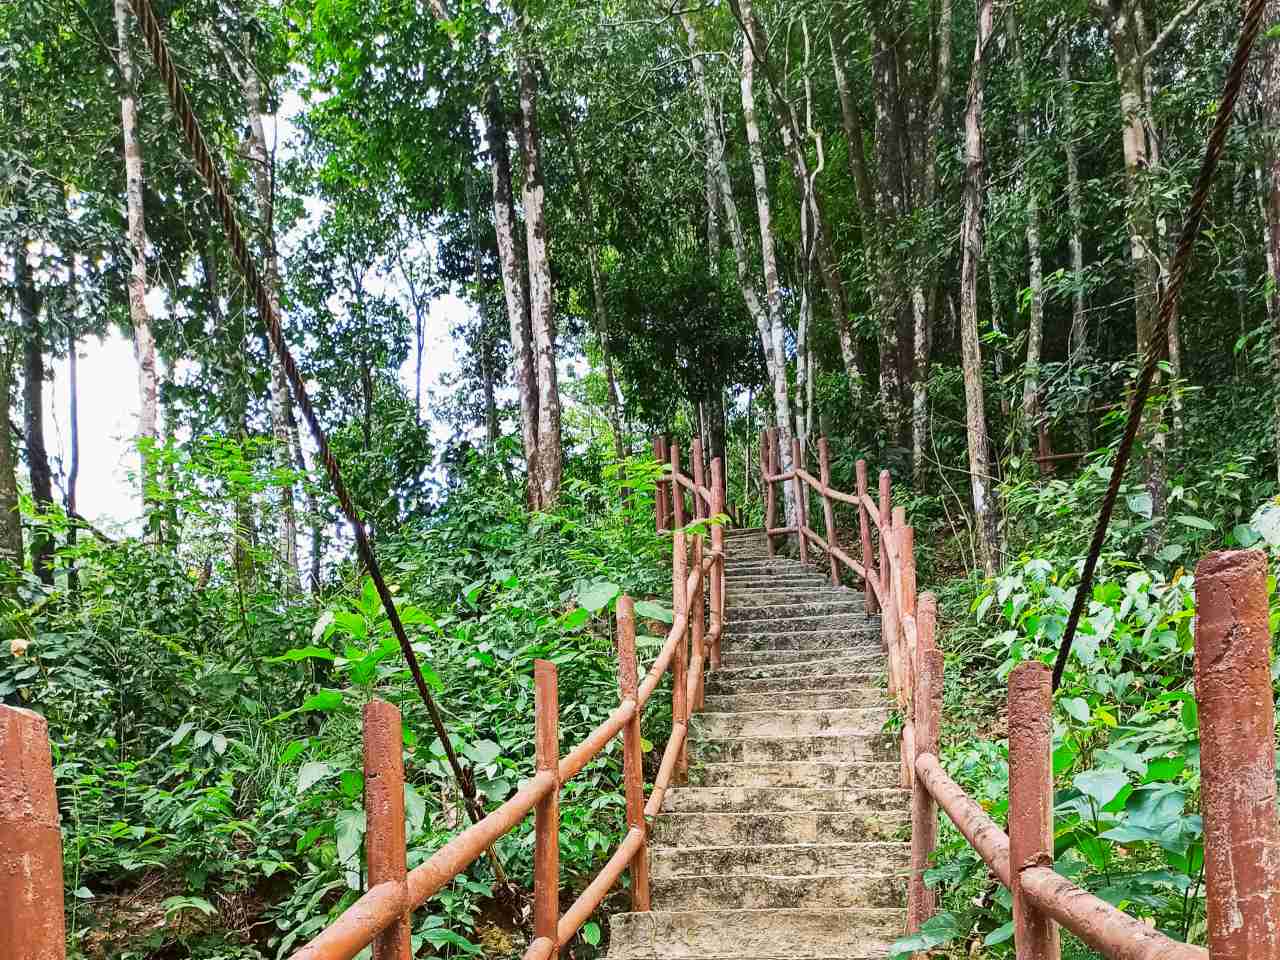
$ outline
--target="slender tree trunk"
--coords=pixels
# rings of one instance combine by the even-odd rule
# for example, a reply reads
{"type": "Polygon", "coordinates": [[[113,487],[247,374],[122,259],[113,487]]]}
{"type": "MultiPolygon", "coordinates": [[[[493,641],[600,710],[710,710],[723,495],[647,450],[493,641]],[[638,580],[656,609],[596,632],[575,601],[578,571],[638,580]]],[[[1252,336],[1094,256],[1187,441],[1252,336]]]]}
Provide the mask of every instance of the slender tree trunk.
{"type": "Polygon", "coordinates": [[[992,30],[992,0],[977,0],[977,33],[965,115],[965,176],[963,192],[963,220],[961,230],[961,317],[962,353],[966,403],[966,420],[971,484],[980,563],[987,576],[994,576],[1000,565],[999,522],[999,505],[990,470],[978,325],[978,266],[983,254],[984,149],[982,136],[985,49],[992,30]]]}
{"type": "Polygon", "coordinates": [[[146,241],[143,199],[143,158],[138,126],[136,80],[130,44],[128,0],[113,0],[118,50],[128,223],[127,235],[131,266],[128,284],[128,293],[135,357],[137,362],[140,409],[137,437],[139,446],[144,510],[150,516],[155,504],[148,490],[154,482],[155,459],[148,448],[157,440],[158,410],[158,386],[155,344],[146,303],[146,241]]]}
{"type": "Polygon", "coordinates": [[[16,596],[18,578],[24,566],[23,541],[17,489],[17,456],[8,412],[12,409],[13,389],[13,349],[15,341],[6,334],[0,334],[0,406],[5,412],[0,424],[0,563],[12,570],[0,570],[0,598],[16,596]]]}
{"type": "MultiPolygon", "coordinates": [[[[249,119],[248,150],[259,214],[262,247],[265,257],[268,294],[276,311],[280,312],[280,269],[274,234],[274,166],[267,149],[262,113],[264,108],[261,85],[254,64],[247,63],[242,79],[242,90],[249,119]]],[[[283,368],[273,351],[268,351],[270,356],[270,404],[274,443],[273,456],[277,467],[288,472],[292,461],[288,423],[293,419],[291,399],[283,368]]],[[[301,584],[295,492],[291,482],[279,488],[278,549],[285,574],[284,583],[286,590],[294,594],[301,593],[301,584]]]]}
{"type": "MultiPolygon", "coordinates": [[[[76,256],[72,254],[69,260],[68,277],[67,332],[67,351],[69,398],[68,425],[70,449],[65,504],[68,516],[67,545],[72,548],[76,547],[79,526],[77,497],[80,462],[78,375],[78,345],[76,335],[78,303],[78,282],[76,256]]],[[[68,564],[67,573],[68,592],[74,597],[78,597],[80,588],[78,568],[73,558],[68,564]]],[[[0,397],[8,396],[5,391],[0,391],[0,397]]]]}
{"type": "Polygon", "coordinates": [[[1071,78],[1070,41],[1064,38],[1059,45],[1059,76],[1063,93],[1063,121],[1065,132],[1064,144],[1066,156],[1069,227],[1069,243],[1072,277],[1072,316],[1069,338],[1069,362],[1073,364],[1087,359],[1087,331],[1083,284],[1084,280],[1082,230],[1082,205],[1078,157],[1076,147],[1074,88],[1071,78]]]}
{"type": "Polygon", "coordinates": [[[879,232],[876,256],[880,367],[879,400],[885,427],[894,438],[900,436],[903,419],[900,369],[899,320],[907,306],[900,272],[902,265],[896,251],[898,235],[906,207],[902,145],[899,139],[897,65],[897,53],[886,25],[877,23],[873,40],[873,87],[876,113],[875,134],[877,180],[876,185],[877,223],[879,232]]]}
{"type": "Polygon", "coordinates": [[[514,377],[521,408],[521,432],[527,466],[526,500],[530,508],[537,508],[540,503],[542,484],[538,443],[539,401],[527,292],[527,276],[516,240],[516,221],[507,133],[506,116],[497,86],[492,84],[489,91],[488,116],[488,135],[493,188],[495,226],[499,258],[512,344],[514,377]]]}
{"type": "Polygon", "coordinates": [[[521,140],[524,171],[523,200],[526,228],[526,245],[528,258],[530,319],[538,393],[538,445],[540,465],[540,496],[538,509],[546,510],[554,506],[558,496],[562,472],[561,413],[556,362],[554,303],[548,245],[549,229],[544,209],[545,193],[537,112],[538,88],[537,66],[526,57],[518,58],[521,111],[521,140]]]}
{"type": "MultiPolygon", "coordinates": [[[[16,289],[19,314],[24,337],[24,430],[32,496],[39,514],[47,513],[53,506],[52,480],[44,433],[43,389],[45,378],[44,336],[40,319],[41,299],[36,291],[29,267],[26,240],[20,239],[14,246],[14,284],[16,289]]],[[[54,545],[43,524],[37,524],[31,538],[30,550],[33,571],[48,587],[53,585],[52,557],[54,545]]]]}
{"type": "Polygon", "coordinates": [[[1013,49],[1020,101],[1017,117],[1017,129],[1023,164],[1023,179],[1026,195],[1026,218],[1025,233],[1028,251],[1030,303],[1026,355],[1023,373],[1023,392],[1022,401],[1024,449],[1031,450],[1042,418],[1040,398],[1040,371],[1043,331],[1043,276],[1038,189],[1032,168],[1033,146],[1031,132],[1030,88],[1017,16],[1013,3],[1005,7],[1006,30],[1013,49]]]}
{"type": "MultiPolygon", "coordinates": [[[[1280,47],[1273,41],[1264,44],[1262,119],[1264,169],[1259,181],[1265,196],[1266,259],[1271,283],[1268,307],[1271,323],[1270,358],[1273,381],[1273,426],[1278,478],[1280,478],[1280,47]]],[[[1280,19],[1280,0],[1269,0],[1266,10],[1266,22],[1273,23],[1280,19]]]]}

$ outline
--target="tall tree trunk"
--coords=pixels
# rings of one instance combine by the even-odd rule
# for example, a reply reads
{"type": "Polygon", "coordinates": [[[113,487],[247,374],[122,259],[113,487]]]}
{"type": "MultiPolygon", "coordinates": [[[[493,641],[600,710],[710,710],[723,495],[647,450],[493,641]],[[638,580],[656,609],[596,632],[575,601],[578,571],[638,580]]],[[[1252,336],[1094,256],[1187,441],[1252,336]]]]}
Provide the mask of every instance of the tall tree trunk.
{"type": "Polygon", "coordinates": [[[537,65],[522,55],[518,60],[521,112],[521,143],[524,172],[523,196],[529,280],[529,308],[538,395],[538,446],[540,465],[540,494],[538,509],[550,509],[557,501],[562,473],[561,413],[556,362],[554,303],[548,245],[549,228],[544,209],[545,192],[537,111],[538,89],[537,65]]]}
{"type": "Polygon", "coordinates": [[[1041,426],[1040,371],[1043,331],[1043,276],[1038,188],[1032,169],[1033,145],[1031,131],[1030,90],[1021,35],[1014,5],[1006,6],[1006,31],[1013,48],[1020,103],[1017,115],[1018,138],[1022,153],[1023,181],[1026,193],[1026,217],[1025,234],[1028,248],[1030,301],[1026,355],[1023,373],[1023,392],[1022,401],[1024,449],[1030,450],[1041,426]]]}
{"type": "Polygon", "coordinates": [[[521,406],[521,433],[527,467],[526,502],[530,508],[537,508],[540,502],[542,483],[538,444],[539,400],[533,353],[533,342],[528,305],[528,278],[516,239],[516,223],[506,117],[497,85],[492,83],[489,90],[487,131],[491,166],[496,237],[512,346],[514,379],[521,406]]]}
{"type": "MultiPolygon", "coordinates": [[[[76,336],[78,301],[78,282],[76,257],[73,253],[69,258],[68,277],[67,330],[67,349],[69,400],[68,420],[69,442],[69,466],[66,491],[65,506],[68,517],[67,545],[72,548],[76,546],[79,528],[77,494],[80,469],[79,408],[78,383],[78,345],[76,336]]],[[[80,585],[78,568],[73,558],[68,564],[67,573],[68,592],[74,597],[79,597],[80,585]]],[[[5,391],[0,391],[0,398],[7,395],[5,391]]]]}
{"type": "Polygon", "coordinates": [[[1000,566],[999,505],[990,470],[978,325],[978,266],[983,254],[984,151],[982,130],[984,87],[983,75],[986,46],[992,32],[992,0],[977,0],[977,31],[965,116],[963,218],[960,237],[962,252],[961,277],[961,316],[962,356],[966,403],[966,422],[970,473],[979,558],[986,576],[994,576],[1000,566]]]}
{"type": "Polygon", "coordinates": [[[1068,347],[1069,362],[1073,364],[1087,359],[1087,331],[1083,284],[1084,280],[1082,230],[1082,204],[1078,156],[1075,143],[1075,106],[1074,87],[1071,79],[1070,40],[1064,38],[1059,45],[1059,76],[1063,93],[1063,123],[1065,131],[1064,145],[1066,157],[1069,224],[1069,243],[1072,277],[1072,316],[1068,347]]]}
{"type": "Polygon", "coordinates": [[[0,422],[0,563],[13,570],[0,570],[0,598],[7,597],[11,599],[16,596],[18,580],[24,565],[23,544],[17,485],[17,458],[9,414],[12,408],[14,347],[16,343],[8,334],[0,334],[0,406],[4,412],[0,422]]]}
{"type": "MultiPolygon", "coordinates": [[[[242,90],[249,119],[248,149],[258,208],[262,247],[265,257],[268,295],[276,312],[280,312],[280,271],[274,232],[274,165],[267,149],[263,119],[264,101],[260,82],[254,63],[246,64],[242,80],[242,90]]],[[[270,384],[271,416],[274,443],[273,455],[277,468],[289,473],[292,463],[289,423],[293,418],[291,399],[283,368],[273,351],[268,351],[271,358],[270,384]]],[[[284,583],[286,590],[294,594],[301,593],[301,583],[295,491],[292,483],[279,487],[278,549],[285,574],[284,583]]]]}
{"type": "MultiPolygon", "coordinates": [[[[1259,182],[1265,194],[1266,259],[1271,282],[1271,294],[1268,305],[1271,322],[1270,357],[1272,375],[1274,440],[1277,462],[1277,476],[1280,477],[1280,45],[1272,41],[1264,45],[1262,120],[1264,168],[1259,182]]],[[[1266,22],[1273,23],[1280,19],[1280,0],[1269,0],[1266,10],[1266,22]]]]}
{"type": "Polygon", "coordinates": [[[135,356],[137,362],[140,411],[137,434],[139,448],[144,511],[150,516],[154,510],[154,501],[149,492],[154,482],[155,458],[148,448],[157,440],[158,410],[158,386],[155,344],[146,303],[146,240],[143,198],[143,158],[138,126],[136,79],[130,44],[128,0],[113,0],[117,39],[128,222],[127,235],[131,266],[128,284],[128,295],[135,356]]]}
{"type": "MultiPolygon", "coordinates": [[[[29,265],[25,238],[15,242],[13,272],[24,345],[24,430],[32,496],[38,513],[47,513],[53,506],[52,480],[44,433],[43,391],[45,376],[44,336],[40,319],[41,299],[35,288],[29,265]]],[[[33,572],[48,586],[53,586],[52,556],[54,545],[44,524],[38,522],[32,535],[30,549],[33,572]]]]}

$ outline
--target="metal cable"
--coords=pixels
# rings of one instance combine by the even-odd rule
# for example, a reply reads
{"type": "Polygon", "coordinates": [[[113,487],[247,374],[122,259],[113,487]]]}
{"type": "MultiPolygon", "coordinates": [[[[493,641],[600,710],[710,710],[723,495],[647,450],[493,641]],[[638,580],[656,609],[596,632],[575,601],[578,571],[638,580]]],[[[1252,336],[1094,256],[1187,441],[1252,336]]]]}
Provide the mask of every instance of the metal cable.
{"type": "Polygon", "coordinates": [[[1110,519],[1141,422],[1143,413],[1167,340],[1167,333],[1177,306],[1216,171],[1233,118],[1235,104],[1242,88],[1248,64],[1262,21],[1266,0],[1251,0],[1243,18],[1241,33],[1226,80],[1213,127],[1196,181],[1191,202],[1174,257],[1169,284],[1163,292],[1156,327],[1131,399],[1125,430],[1117,454],[1083,571],[1053,669],[1052,686],[1055,692],[1059,686],[1083,609],[1091,593],[1092,583],[1110,519]]]}
{"type": "MultiPolygon", "coordinates": [[[[354,533],[358,555],[368,571],[392,627],[415,684],[464,797],[466,809],[473,823],[483,817],[472,779],[461,766],[437,706],[427,686],[417,658],[383,576],[363,522],[342,477],[341,470],[316,415],[297,366],[284,337],[281,320],[247,244],[239,222],[236,207],[206,141],[172,59],[150,0],[129,0],[151,54],[168,94],[170,104],[179,122],[198,171],[213,196],[232,255],[247,284],[266,329],[268,340],[284,371],[296,403],[302,413],[340,507],[354,533]]],[[[506,881],[495,855],[493,860],[500,883],[506,881]]]]}

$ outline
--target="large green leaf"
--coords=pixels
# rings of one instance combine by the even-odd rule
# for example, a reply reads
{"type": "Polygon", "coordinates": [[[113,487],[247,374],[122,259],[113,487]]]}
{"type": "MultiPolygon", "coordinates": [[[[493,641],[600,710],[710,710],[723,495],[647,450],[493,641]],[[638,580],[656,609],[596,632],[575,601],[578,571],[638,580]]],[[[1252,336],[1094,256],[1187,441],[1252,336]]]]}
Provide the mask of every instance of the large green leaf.
{"type": "Polygon", "coordinates": [[[1073,781],[1073,785],[1082,793],[1091,798],[1099,808],[1104,807],[1112,801],[1128,783],[1127,775],[1121,770],[1115,769],[1092,769],[1078,774],[1073,781]]]}
{"type": "Polygon", "coordinates": [[[305,764],[299,769],[296,792],[300,794],[304,793],[317,783],[333,774],[333,769],[327,762],[313,761],[305,764]]]}
{"type": "Polygon", "coordinates": [[[621,589],[618,584],[608,581],[596,581],[578,588],[578,598],[580,605],[593,613],[597,613],[609,605],[618,595],[621,589]]]}

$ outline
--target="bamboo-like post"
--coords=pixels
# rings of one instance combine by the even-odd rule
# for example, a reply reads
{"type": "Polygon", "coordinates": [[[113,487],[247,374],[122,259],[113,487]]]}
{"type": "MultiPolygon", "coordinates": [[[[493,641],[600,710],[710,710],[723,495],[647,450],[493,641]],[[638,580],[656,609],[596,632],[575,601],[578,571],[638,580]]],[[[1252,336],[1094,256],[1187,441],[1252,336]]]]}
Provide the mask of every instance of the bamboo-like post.
{"type": "Polygon", "coordinates": [[[881,592],[885,599],[881,615],[882,634],[888,662],[888,690],[891,697],[898,696],[900,677],[897,643],[898,629],[897,604],[892,590],[894,579],[892,508],[891,482],[889,471],[882,470],[879,477],[879,515],[880,525],[879,551],[881,592]]]}
{"type": "MultiPolygon", "coordinates": [[[[719,554],[711,572],[711,628],[714,638],[710,654],[710,665],[713,670],[719,668],[721,660],[721,648],[724,625],[725,587],[724,579],[725,563],[725,538],[723,525],[718,521],[712,528],[712,547],[719,554]]],[[[725,497],[724,468],[721,458],[714,458],[711,464],[712,491],[714,499],[712,510],[715,517],[726,513],[725,497]]]]}
{"type": "MultiPolygon", "coordinates": [[[[706,579],[704,575],[690,603],[691,639],[691,663],[696,664],[695,687],[690,707],[691,713],[702,710],[705,667],[707,662],[705,612],[706,579]]],[[[709,516],[709,506],[703,499],[699,488],[705,486],[701,442],[696,438],[692,443],[692,457],[695,488],[693,498],[695,519],[705,521],[709,516]]],[[[700,570],[704,557],[705,533],[697,533],[693,538],[692,558],[693,570],[700,570]]]]}
{"type": "MultiPolygon", "coordinates": [[[[914,528],[905,523],[905,509],[897,508],[895,512],[902,511],[903,524],[894,526],[898,539],[898,553],[901,558],[900,601],[903,618],[909,616],[915,619],[917,607],[917,581],[914,551],[914,528]]],[[[908,705],[915,688],[915,677],[917,654],[915,643],[905,630],[900,631],[902,653],[903,677],[908,705]]]]}
{"type": "Polygon", "coordinates": [[[776,555],[775,541],[769,531],[777,526],[776,518],[777,506],[775,485],[769,478],[774,473],[775,430],[766,428],[761,434],[761,442],[760,451],[762,486],[765,502],[765,525],[767,553],[770,558],[776,555]]]}
{"type": "MultiPolygon", "coordinates": [[[[385,882],[403,883],[407,875],[402,723],[399,709],[384,700],[374,699],[365,705],[363,712],[363,754],[366,831],[365,840],[369,888],[385,882]]],[[[375,939],[372,945],[372,960],[411,960],[410,919],[407,911],[375,939]]]]}
{"type": "Polygon", "coordinates": [[[1207,943],[1212,960],[1276,960],[1280,955],[1280,828],[1276,818],[1275,718],[1271,677],[1266,555],[1260,550],[1211,552],[1196,567],[1195,693],[1199,704],[1201,755],[1201,799],[1204,824],[1204,868],[1206,888],[1207,943]]]}
{"type": "MultiPolygon", "coordinates": [[[[910,877],[908,887],[908,932],[913,933],[937,912],[936,894],[925,885],[924,875],[937,842],[938,823],[936,802],[920,777],[913,775],[910,877]]],[[[939,719],[941,714],[943,662],[941,653],[931,649],[922,659],[918,670],[915,702],[915,756],[927,754],[937,757],[939,752],[939,719]]],[[[932,631],[937,603],[927,596],[921,602],[921,619],[924,629],[932,631]]]]}
{"type": "Polygon", "coordinates": [[[858,511],[859,519],[859,530],[864,571],[866,575],[864,579],[865,597],[865,607],[867,615],[874,615],[879,612],[879,604],[876,592],[871,580],[871,574],[874,568],[871,540],[871,524],[870,515],[862,499],[868,495],[867,467],[864,459],[859,459],[856,463],[856,487],[859,499],[858,511]]]}
{"type": "Polygon", "coordinates": [[[795,500],[797,533],[800,560],[802,564],[809,564],[808,549],[808,542],[803,532],[808,528],[808,512],[806,506],[805,485],[799,474],[802,469],[803,449],[799,438],[792,438],[793,487],[795,500]]]}
{"type": "MultiPolygon", "coordinates": [[[[559,918],[559,786],[558,780],[535,808],[535,821],[533,933],[534,939],[548,938],[552,945],[550,957],[558,956],[557,933],[559,918]]],[[[534,664],[535,694],[535,738],[536,768],[539,773],[546,772],[558,778],[559,757],[557,668],[551,661],[536,660],[534,664]]]]}
{"type": "Polygon", "coordinates": [[[0,705],[0,957],[15,960],[65,960],[65,944],[62,844],[46,719],[33,711],[0,705]]]}
{"type": "Polygon", "coordinates": [[[1018,960],[1060,960],[1061,948],[1057,925],[1047,914],[1036,908],[1021,890],[1021,871],[1028,867],[1053,866],[1052,703],[1051,669],[1038,661],[1027,661],[1015,667],[1008,679],[1009,756],[1009,810],[1008,814],[1011,885],[1015,944],[1018,960]]]}
{"type": "MultiPolygon", "coordinates": [[[[684,614],[686,626],[677,643],[672,661],[672,724],[687,724],[689,716],[687,692],[688,646],[688,622],[691,615],[691,605],[687,592],[688,560],[686,534],[682,532],[685,522],[683,496],[675,501],[673,557],[673,614],[678,621],[684,614]]],[[[683,782],[687,774],[687,747],[682,745],[676,763],[673,778],[677,783],[683,782]]],[[[670,453],[674,477],[680,474],[680,453],[678,444],[672,443],[670,453]]],[[[673,480],[673,486],[678,489],[678,484],[673,480]]]]}
{"type": "Polygon", "coordinates": [[[829,492],[831,484],[829,451],[827,437],[819,437],[818,443],[820,478],[823,487],[822,494],[826,538],[829,547],[828,556],[832,586],[840,586],[840,565],[833,551],[837,548],[834,508],[829,492]]]}
{"type": "MultiPolygon", "coordinates": [[[[624,785],[628,827],[646,831],[641,716],[637,708],[623,730],[624,785]]],[[[638,669],[635,645],[636,628],[633,599],[623,594],[617,601],[616,608],[619,668],[619,689],[621,699],[636,701],[638,694],[638,669]]],[[[641,844],[630,865],[632,910],[636,912],[648,912],[651,907],[648,851],[646,838],[641,844]]]]}
{"type": "MultiPolygon", "coordinates": [[[[669,501],[670,497],[668,482],[660,478],[655,487],[655,499],[656,531],[663,532],[670,529],[670,521],[671,513],[669,501]]],[[[653,441],[653,448],[654,456],[660,465],[668,462],[667,440],[664,436],[656,436],[653,441]]]]}

